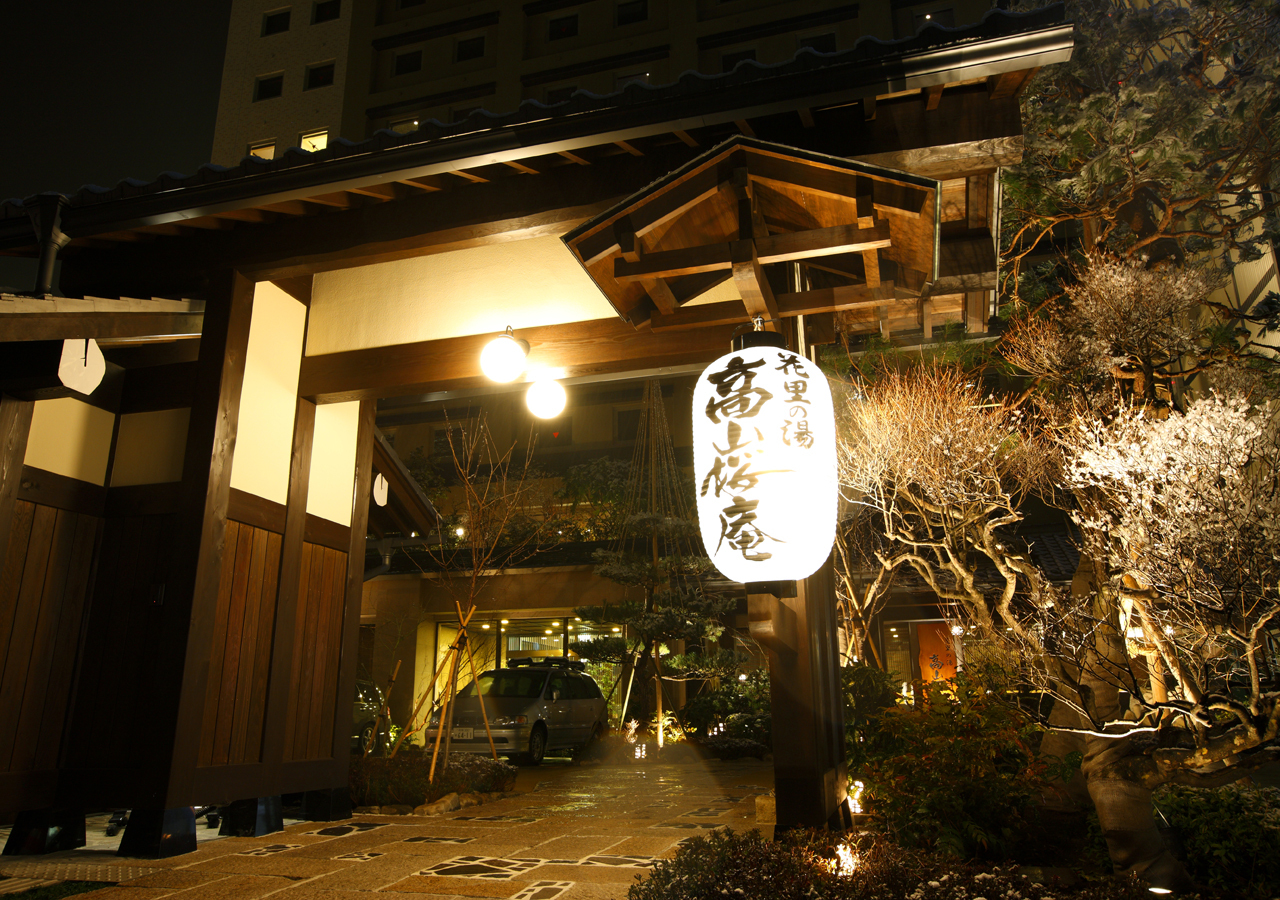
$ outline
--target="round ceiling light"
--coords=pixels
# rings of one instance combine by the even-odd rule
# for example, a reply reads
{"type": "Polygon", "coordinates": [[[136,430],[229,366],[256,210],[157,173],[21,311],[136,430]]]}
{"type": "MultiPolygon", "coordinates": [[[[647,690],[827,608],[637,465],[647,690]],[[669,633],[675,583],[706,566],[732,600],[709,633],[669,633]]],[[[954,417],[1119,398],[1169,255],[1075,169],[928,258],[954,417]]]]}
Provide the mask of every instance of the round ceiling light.
{"type": "Polygon", "coordinates": [[[513,381],[523,373],[529,346],[527,342],[514,337],[512,330],[509,326],[506,332],[488,343],[481,353],[480,362],[481,368],[486,377],[496,382],[505,383],[513,381]]]}
{"type": "Polygon", "coordinates": [[[555,418],[564,410],[567,398],[564,387],[556,380],[547,378],[536,381],[529,387],[526,396],[526,402],[530,411],[534,416],[545,419],[555,418]]]}

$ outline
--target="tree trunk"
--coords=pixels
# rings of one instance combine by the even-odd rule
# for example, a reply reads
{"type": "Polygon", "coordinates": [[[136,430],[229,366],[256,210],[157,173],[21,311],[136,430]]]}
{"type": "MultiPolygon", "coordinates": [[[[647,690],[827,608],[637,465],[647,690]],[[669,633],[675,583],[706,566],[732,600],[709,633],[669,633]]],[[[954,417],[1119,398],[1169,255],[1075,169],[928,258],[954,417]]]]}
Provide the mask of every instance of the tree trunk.
{"type": "Polygon", "coordinates": [[[1086,740],[1086,755],[1082,770],[1101,825],[1113,866],[1117,874],[1135,873],[1152,885],[1179,892],[1192,890],[1194,886],[1183,865],[1170,852],[1156,824],[1150,789],[1126,774],[1125,759],[1128,741],[1088,736],[1086,740]]]}

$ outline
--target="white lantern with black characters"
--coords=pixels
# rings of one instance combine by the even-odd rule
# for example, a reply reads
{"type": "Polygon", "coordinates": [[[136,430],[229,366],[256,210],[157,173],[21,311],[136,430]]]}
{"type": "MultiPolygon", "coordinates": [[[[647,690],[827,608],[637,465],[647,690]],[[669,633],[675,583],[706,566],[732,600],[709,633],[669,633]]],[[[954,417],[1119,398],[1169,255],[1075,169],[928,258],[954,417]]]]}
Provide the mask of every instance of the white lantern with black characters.
{"type": "Polygon", "coordinates": [[[807,577],[826,561],[834,541],[837,508],[834,408],[826,378],[815,363],[787,350],[780,335],[758,330],[735,339],[735,349],[714,362],[701,374],[693,395],[694,471],[700,529],[706,551],[717,569],[729,579],[743,583],[789,581],[807,577]]]}

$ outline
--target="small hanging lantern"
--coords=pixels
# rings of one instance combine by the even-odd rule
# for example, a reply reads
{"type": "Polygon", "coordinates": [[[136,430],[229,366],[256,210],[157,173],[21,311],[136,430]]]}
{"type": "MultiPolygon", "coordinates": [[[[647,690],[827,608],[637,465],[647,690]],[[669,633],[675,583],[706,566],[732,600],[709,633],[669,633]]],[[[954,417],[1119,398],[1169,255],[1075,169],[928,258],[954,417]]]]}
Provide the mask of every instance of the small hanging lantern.
{"type": "Polygon", "coordinates": [[[758,330],[736,337],[733,350],[713,363],[701,374],[693,394],[694,471],[700,529],[706,552],[722,575],[742,583],[781,582],[804,579],[824,563],[833,545],[837,511],[837,491],[834,414],[830,388],[818,365],[786,349],[782,335],[758,330]]]}

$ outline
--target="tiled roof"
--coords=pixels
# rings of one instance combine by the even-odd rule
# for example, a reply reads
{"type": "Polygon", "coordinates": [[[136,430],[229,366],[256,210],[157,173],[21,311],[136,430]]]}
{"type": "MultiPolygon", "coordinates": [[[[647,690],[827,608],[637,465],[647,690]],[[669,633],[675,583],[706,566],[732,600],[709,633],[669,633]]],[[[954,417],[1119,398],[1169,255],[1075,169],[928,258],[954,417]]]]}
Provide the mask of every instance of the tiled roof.
{"type": "MultiPolygon", "coordinates": [[[[1025,14],[992,9],[978,23],[953,29],[931,24],[912,37],[886,43],[870,36],[859,39],[852,49],[824,54],[804,47],[789,61],[768,65],[748,60],[739,63],[731,72],[714,75],[686,72],[674,83],[663,85],[630,84],[620,91],[600,96],[581,89],[563,102],[549,105],[535,100],[524,101],[515,111],[500,114],[478,109],[459,122],[447,124],[432,120],[422,122],[417,131],[402,135],[383,129],[362,142],[334,138],[325,150],[312,152],[292,147],[270,161],[248,156],[235,166],[202,165],[193,176],[166,171],[150,182],[127,177],[111,188],[87,184],[68,198],[74,207],[245,178],[395,149],[482,136],[488,133],[555,120],[566,123],[604,112],[653,108],[767,82],[777,82],[827,69],[846,68],[873,69],[882,79],[899,76],[894,63],[907,56],[1010,37],[1063,24],[1065,16],[1062,2],[1025,14]]],[[[21,198],[0,201],[0,219],[27,215],[21,198]]],[[[980,65],[981,59],[967,59],[965,65],[980,65]]]]}

